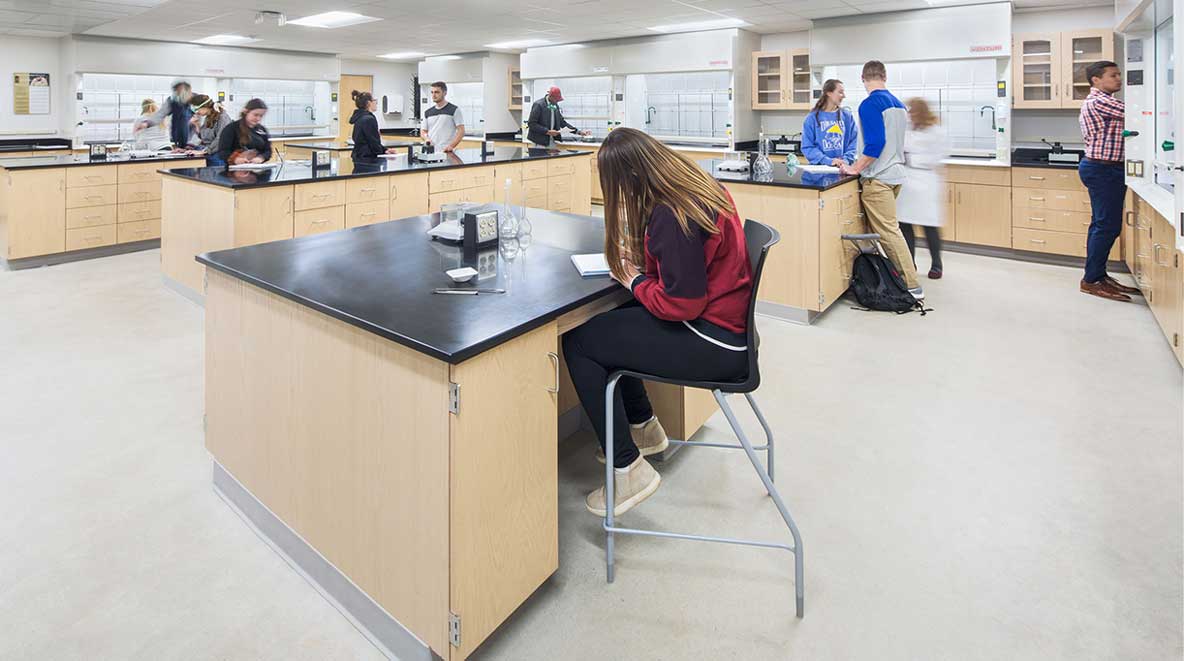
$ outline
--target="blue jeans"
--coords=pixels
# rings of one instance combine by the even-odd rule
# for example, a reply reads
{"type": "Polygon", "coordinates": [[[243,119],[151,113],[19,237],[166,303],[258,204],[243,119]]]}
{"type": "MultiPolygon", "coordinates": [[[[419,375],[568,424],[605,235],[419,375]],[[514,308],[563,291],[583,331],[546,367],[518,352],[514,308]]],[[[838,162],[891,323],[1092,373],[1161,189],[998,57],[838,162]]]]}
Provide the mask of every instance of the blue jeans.
{"type": "Polygon", "coordinates": [[[206,167],[222,167],[227,165],[226,161],[216,156],[211,155],[206,157],[206,167]]]}
{"type": "Polygon", "coordinates": [[[1124,168],[1122,164],[1107,164],[1083,159],[1079,164],[1079,177],[1089,192],[1092,212],[1092,217],[1088,235],[1084,282],[1095,283],[1107,276],[1106,264],[1114,242],[1121,235],[1123,206],[1126,190],[1124,168]]]}

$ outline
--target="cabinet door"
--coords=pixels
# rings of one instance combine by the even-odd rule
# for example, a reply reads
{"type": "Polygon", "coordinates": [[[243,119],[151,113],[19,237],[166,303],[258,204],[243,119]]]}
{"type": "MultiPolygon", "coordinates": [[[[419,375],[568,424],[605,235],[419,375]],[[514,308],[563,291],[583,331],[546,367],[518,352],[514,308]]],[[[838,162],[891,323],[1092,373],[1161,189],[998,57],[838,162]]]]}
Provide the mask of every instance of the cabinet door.
{"type": "Polygon", "coordinates": [[[1140,202],[1136,207],[1134,221],[1134,258],[1135,266],[1133,271],[1136,282],[1146,296],[1150,297],[1154,284],[1154,274],[1152,268],[1152,226],[1150,208],[1144,203],[1140,202]]]}
{"type": "Polygon", "coordinates": [[[796,49],[789,52],[789,61],[791,70],[790,85],[788,103],[788,107],[792,109],[809,110],[813,104],[809,49],[796,49]]]}
{"type": "Polygon", "coordinates": [[[293,238],[294,234],[293,205],[294,186],[280,186],[236,191],[235,196],[234,245],[237,247],[293,238]]]}
{"type": "Polygon", "coordinates": [[[1060,62],[1061,39],[1059,33],[1022,33],[1013,35],[1013,108],[1061,108],[1060,78],[1062,70],[1060,62]]]}
{"type": "Polygon", "coordinates": [[[786,52],[755,52],[752,56],[752,66],[753,70],[752,79],[752,109],[784,109],[787,105],[786,93],[788,89],[786,52]]]}
{"type": "Polygon", "coordinates": [[[955,190],[956,184],[950,183],[945,183],[945,208],[944,223],[940,229],[940,234],[943,240],[950,241],[957,241],[956,234],[956,219],[955,190]]]}
{"type": "Polygon", "coordinates": [[[1128,190],[1124,203],[1123,226],[1121,241],[1124,261],[1131,273],[1135,273],[1135,262],[1134,258],[1135,252],[1135,221],[1134,198],[1132,193],[1128,190]]]}
{"type": "Polygon", "coordinates": [[[572,207],[573,189],[573,175],[568,174],[554,177],[548,177],[547,182],[548,186],[547,193],[547,209],[555,211],[570,211],[572,207]]]}
{"type": "Polygon", "coordinates": [[[7,258],[13,259],[57,253],[65,251],[66,227],[65,187],[66,177],[64,169],[45,169],[13,172],[9,170],[7,178],[8,190],[5,197],[7,202],[8,245],[7,258]]]}
{"type": "Polygon", "coordinates": [[[819,214],[819,282],[820,292],[819,307],[825,309],[841,296],[849,287],[853,262],[858,250],[852,243],[841,238],[843,234],[858,234],[867,232],[857,188],[850,185],[848,194],[835,198],[824,197],[825,207],[819,214]]]}
{"type": "Polygon", "coordinates": [[[1176,300],[1179,293],[1176,282],[1177,270],[1175,266],[1175,237],[1174,228],[1157,213],[1151,212],[1151,254],[1150,267],[1152,274],[1153,290],[1148,302],[1166,337],[1171,343],[1173,334],[1177,332],[1175,316],[1176,300]]]}
{"type": "Polygon", "coordinates": [[[495,168],[495,201],[500,204],[507,203],[505,187],[506,179],[510,180],[509,204],[516,206],[522,205],[525,195],[522,177],[523,173],[522,164],[518,163],[500,164],[495,168]]]}
{"type": "Polygon", "coordinates": [[[429,188],[428,173],[415,173],[395,175],[390,178],[390,207],[389,212],[390,218],[395,220],[428,214],[439,210],[438,206],[431,205],[428,192],[429,188]]]}
{"type": "Polygon", "coordinates": [[[558,568],[558,474],[557,470],[558,342],[557,325],[553,322],[451,367],[451,381],[459,385],[458,413],[450,416],[449,526],[450,607],[463,621],[460,649],[453,649],[453,659],[464,659],[558,568]]]}
{"type": "Polygon", "coordinates": [[[1086,74],[1086,68],[1091,64],[1100,60],[1114,60],[1114,41],[1113,32],[1109,30],[1084,30],[1061,33],[1061,72],[1060,81],[1062,86],[1061,107],[1068,108],[1080,108],[1090,91],[1090,83],[1086,74]]]}
{"type": "Polygon", "coordinates": [[[970,184],[955,184],[955,202],[956,234],[958,242],[1011,248],[1011,210],[1010,189],[1005,187],[970,184]]]}

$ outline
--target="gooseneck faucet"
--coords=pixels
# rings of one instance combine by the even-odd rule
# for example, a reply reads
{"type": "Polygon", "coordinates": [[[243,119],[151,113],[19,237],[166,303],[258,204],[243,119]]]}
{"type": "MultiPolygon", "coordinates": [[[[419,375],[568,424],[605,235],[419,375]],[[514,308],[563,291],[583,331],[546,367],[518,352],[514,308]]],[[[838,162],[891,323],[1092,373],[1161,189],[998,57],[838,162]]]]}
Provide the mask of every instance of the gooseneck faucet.
{"type": "Polygon", "coordinates": [[[996,111],[994,107],[989,105],[985,105],[979,108],[979,114],[981,118],[983,116],[985,111],[990,111],[992,116],[992,131],[996,131],[998,129],[996,121],[996,111]]]}

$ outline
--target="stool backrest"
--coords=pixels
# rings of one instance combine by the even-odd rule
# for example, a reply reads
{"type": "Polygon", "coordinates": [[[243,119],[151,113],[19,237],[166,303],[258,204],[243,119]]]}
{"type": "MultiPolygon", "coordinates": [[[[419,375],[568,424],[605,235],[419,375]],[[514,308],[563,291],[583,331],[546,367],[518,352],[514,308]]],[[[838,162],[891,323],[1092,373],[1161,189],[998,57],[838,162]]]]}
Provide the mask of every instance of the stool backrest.
{"type": "Polygon", "coordinates": [[[760,380],[758,354],[759,340],[756,329],[755,314],[759,290],[765,261],[771,247],[780,241],[780,235],[775,229],[757,221],[746,219],[743,227],[747,252],[752,274],[752,294],[747,313],[747,349],[749,366],[747,378],[737,392],[751,392],[759,386],[760,380]]]}

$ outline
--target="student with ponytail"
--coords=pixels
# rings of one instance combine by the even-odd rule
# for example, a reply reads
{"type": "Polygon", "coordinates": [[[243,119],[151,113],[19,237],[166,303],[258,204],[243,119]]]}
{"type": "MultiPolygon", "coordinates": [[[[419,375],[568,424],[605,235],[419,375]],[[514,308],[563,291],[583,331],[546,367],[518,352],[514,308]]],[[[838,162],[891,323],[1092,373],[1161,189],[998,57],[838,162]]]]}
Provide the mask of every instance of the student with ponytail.
{"type": "Polygon", "coordinates": [[[244,105],[239,119],[226,126],[220,136],[217,157],[229,165],[256,163],[263,163],[271,159],[272,153],[269,132],[261,123],[268,109],[266,104],[260,99],[254,97],[244,105]]]}
{"type": "Polygon", "coordinates": [[[835,79],[830,79],[825,82],[822,95],[804,121],[802,135],[802,151],[810,164],[836,166],[853,163],[855,159],[857,140],[857,128],[852,112],[840,106],[846,94],[843,83],[835,79]]]}
{"type": "Polygon", "coordinates": [[[397,152],[397,148],[386,149],[382,142],[377,120],[373,113],[377,107],[377,101],[370,92],[354,90],[350,93],[357,107],[348,122],[353,125],[352,136],[353,144],[352,157],[354,161],[378,158],[380,154],[397,152]]]}

